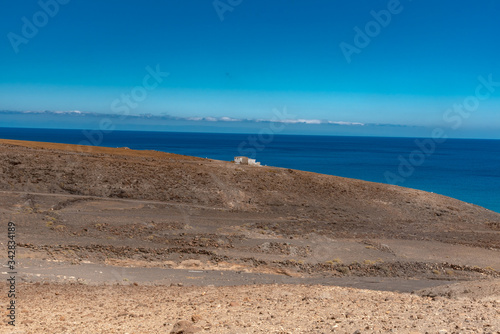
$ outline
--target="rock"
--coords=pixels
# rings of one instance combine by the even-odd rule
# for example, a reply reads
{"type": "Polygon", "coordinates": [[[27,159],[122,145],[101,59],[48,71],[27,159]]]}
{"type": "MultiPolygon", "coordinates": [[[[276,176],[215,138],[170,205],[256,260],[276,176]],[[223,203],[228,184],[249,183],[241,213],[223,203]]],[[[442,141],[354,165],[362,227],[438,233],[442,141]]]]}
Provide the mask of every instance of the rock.
{"type": "Polygon", "coordinates": [[[164,261],[163,263],[166,268],[174,268],[177,264],[173,261],[164,261]]]}
{"type": "Polygon", "coordinates": [[[356,330],[353,334],[361,334],[361,331],[360,330],[356,330]]]}
{"type": "Polygon", "coordinates": [[[191,322],[187,321],[178,321],[173,327],[170,333],[171,334],[188,334],[197,333],[197,332],[201,331],[201,328],[194,326],[191,322]]]}
{"type": "Polygon", "coordinates": [[[201,320],[202,319],[201,315],[197,314],[193,314],[195,315],[192,315],[191,320],[196,323],[197,322],[201,320]]]}
{"type": "Polygon", "coordinates": [[[203,264],[202,263],[200,260],[190,259],[191,260],[186,260],[181,262],[180,265],[186,268],[198,268],[202,267],[203,264]]]}

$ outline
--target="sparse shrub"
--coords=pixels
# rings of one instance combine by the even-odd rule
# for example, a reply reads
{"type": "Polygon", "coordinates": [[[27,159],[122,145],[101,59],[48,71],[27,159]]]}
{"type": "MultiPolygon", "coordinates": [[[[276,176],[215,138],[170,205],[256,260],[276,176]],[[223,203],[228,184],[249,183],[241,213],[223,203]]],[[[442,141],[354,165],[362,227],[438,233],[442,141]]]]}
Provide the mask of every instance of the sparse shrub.
{"type": "Polygon", "coordinates": [[[346,266],[338,266],[340,267],[336,268],[337,271],[345,275],[349,275],[350,273],[350,269],[346,266]]]}
{"type": "Polygon", "coordinates": [[[66,230],[66,226],[62,225],[58,225],[52,228],[57,231],[62,232],[66,230]]]}

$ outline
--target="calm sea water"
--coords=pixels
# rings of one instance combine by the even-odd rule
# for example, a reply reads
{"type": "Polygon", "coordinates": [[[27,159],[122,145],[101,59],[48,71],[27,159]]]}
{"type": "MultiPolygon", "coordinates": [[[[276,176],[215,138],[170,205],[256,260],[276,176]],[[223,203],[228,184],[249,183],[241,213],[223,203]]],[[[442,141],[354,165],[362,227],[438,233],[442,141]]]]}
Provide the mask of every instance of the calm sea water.
{"type": "MultiPolygon", "coordinates": [[[[408,160],[412,152],[419,149],[412,138],[350,137],[279,135],[262,139],[254,135],[234,134],[115,131],[114,132],[94,137],[94,142],[100,146],[117,147],[125,147],[142,150],[149,149],[222,160],[232,160],[234,156],[240,155],[255,156],[261,164],[309,171],[377,182],[388,183],[387,174],[399,177],[397,185],[438,193],[482,206],[500,213],[500,140],[481,140],[449,139],[443,143],[436,145],[433,153],[426,156],[419,166],[413,166],[414,170],[403,169],[403,175],[398,172],[402,158],[408,160]]],[[[0,128],[0,138],[77,144],[88,139],[82,130],[29,129],[8,128],[0,128]]]]}

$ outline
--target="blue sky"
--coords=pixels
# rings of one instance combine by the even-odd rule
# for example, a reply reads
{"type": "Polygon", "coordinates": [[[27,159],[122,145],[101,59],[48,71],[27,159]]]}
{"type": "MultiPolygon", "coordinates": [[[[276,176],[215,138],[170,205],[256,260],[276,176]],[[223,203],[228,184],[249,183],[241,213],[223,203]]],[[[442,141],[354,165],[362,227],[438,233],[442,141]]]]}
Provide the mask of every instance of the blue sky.
{"type": "MultiPolygon", "coordinates": [[[[498,35],[500,28],[500,2],[491,0],[473,2],[409,0],[394,1],[246,0],[189,1],[63,0],[19,1],[9,0],[2,3],[3,15],[0,26],[0,110],[24,111],[28,110],[79,111],[108,114],[123,111],[123,96],[146,91],[127,108],[134,114],[170,115],[177,117],[228,117],[242,119],[273,119],[273,109],[285,107],[295,119],[353,122],[368,124],[387,124],[421,127],[421,137],[435,127],[450,128],[450,136],[500,138],[500,84],[480,90],[489,93],[467,117],[446,110],[476,94],[480,76],[495,83],[500,81],[500,66],[498,35]],[[147,68],[170,73],[157,84],[151,76],[147,82],[155,88],[144,89],[144,80],[150,73],[147,68]],[[347,57],[340,45],[349,45],[358,50],[347,57]],[[356,44],[357,27],[365,34],[364,44],[356,44]],[[458,127],[450,119],[463,118],[458,127]],[[35,26],[35,33],[26,28],[26,24],[35,26]],[[373,13],[383,22],[378,24],[373,13]]],[[[386,126],[384,135],[400,135],[386,126]]],[[[65,127],[62,119],[53,125],[65,127]]]]}

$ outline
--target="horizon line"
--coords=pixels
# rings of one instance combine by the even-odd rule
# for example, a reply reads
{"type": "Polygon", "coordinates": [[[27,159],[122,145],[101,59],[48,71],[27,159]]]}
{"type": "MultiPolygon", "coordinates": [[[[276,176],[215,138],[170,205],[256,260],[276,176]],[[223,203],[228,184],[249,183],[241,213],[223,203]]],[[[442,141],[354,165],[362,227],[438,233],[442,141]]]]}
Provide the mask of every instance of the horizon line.
{"type": "MultiPolygon", "coordinates": [[[[295,136],[318,137],[360,137],[396,139],[433,139],[432,137],[418,136],[394,136],[388,135],[384,136],[376,135],[361,135],[357,134],[353,135],[345,134],[315,134],[293,133],[295,134],[287,133],[277,133],[273,136],[295,136]]],[[[169,133],[189,133],[210,134],[233,135],[256,135],[256,133],[246,132],[236,132],[194,131],[184,131],[162,130],[112,130],[107,133],[118,132],[146,132],[169,133]]],[[[97,129],[85,128],[81,128],[41,127],[10,127],[0,126],[0,129],[26,129],[49,130],[85,131],[101,131],[97,129]]],[[[453,137],[447,137],[446,140],[469,140],[492,141],[500,141],[500,138],[475,138],[453,137]]],[[[1,132],[0,135],[0,139],[11,139],[1,137],[1,132]]],[[[24,140],[27,141],[34,141],[32,140],[24,140]]],[[[96,146],[95,144],[90,146],[96,146]]]]}

